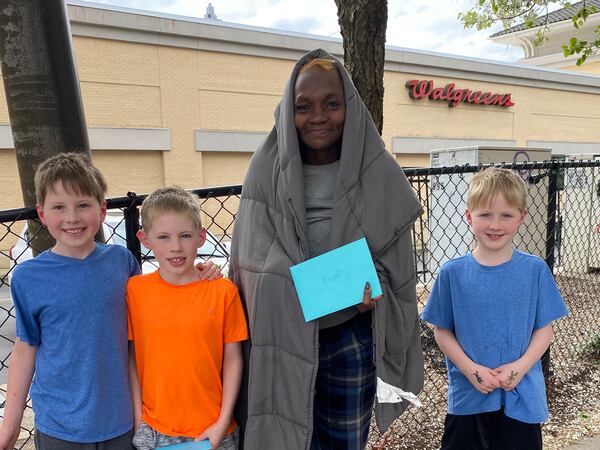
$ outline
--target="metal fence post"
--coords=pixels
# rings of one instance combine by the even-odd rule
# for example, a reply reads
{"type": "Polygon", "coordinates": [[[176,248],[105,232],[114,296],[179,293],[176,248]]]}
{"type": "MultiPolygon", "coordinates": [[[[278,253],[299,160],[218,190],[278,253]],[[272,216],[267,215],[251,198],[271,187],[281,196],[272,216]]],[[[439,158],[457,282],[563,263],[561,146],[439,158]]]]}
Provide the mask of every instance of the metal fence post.
{"type": "Polygon", "coordinates": [[[131,200],[130,205],[125,208],[123,212],[125,223],[125,235],[127,248],[131,251],[141,268],[142,264],[141,242],[137,239],[136,234],[139,229],[139,209],[138,207],[139,199],[136,194],[132,192],[128,192],[127,195],[131,200]]]}
{"type": "MultiPolygon", "coordinates": [[[[556,215],[558,199],[558,178],[559,172],[558,165],[558,161],[553,161],[548,173],[549,177],[549,181],[547,203],[546,240],[546,253],[545,260],[551,272],[553,272],[555,262],[556,232],[556,215]]],[[[542,369],[546,382],[549,375],[551,358],[550,353],[550,346],[541,358],[542,369]]]]}

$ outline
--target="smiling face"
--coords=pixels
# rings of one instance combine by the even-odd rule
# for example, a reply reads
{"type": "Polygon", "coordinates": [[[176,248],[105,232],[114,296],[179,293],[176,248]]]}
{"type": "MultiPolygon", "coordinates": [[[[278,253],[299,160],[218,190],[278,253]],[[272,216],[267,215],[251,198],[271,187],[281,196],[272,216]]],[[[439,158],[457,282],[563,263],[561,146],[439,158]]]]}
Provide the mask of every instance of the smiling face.
{"type": "Polygon", "coordinates": [[[312,67],[299,74],[295,84],[295,125],[299,138],[302,142],[303,161],[308,164],[317,165],[328,164],[334,162],[340,158],[341,150],[341,144],[346,112],[343,85],[339,74],[336,69],[328,70],[318,67],[312,67]]]}
{"type": "Polygon", "coordinates": [[[159,264],[159,273],[162,279],[171,284],[178,285],[186,284],[199,280],[198,272],[194,265],[197,254],[197,249],[203,245],[206,235],[205,228],[199,229],[192,219],[183,214],[172,212],[158,214],[153,218],[149,231],[138,231],[138,237],[142,244],[152,250],[159,264]]]}
{"type": "Polygon", "coordinates": [[[80,259],[87,257],[95,248],[94,238],[106,214],[106,206],[104,202],[100,202],[93,196],[66,190],[62,182],[56,182],[47,192],[42,206],[39,204],[35,207],[42,222],[56,241],[52,251],[60,255],[80,259]]]}
{"type": "Polygon", "coordinates": [[[509,260],[512,256],[512,241],[519,227],[523,222],[527,213],[527,209],[521,209],[509,203],[502,194],[496,194],[487,205],[482,205],[466,211],[466,218],[477,241],[477,246],[472,253],[478,261],[491,265],[500,264],[509,260]]]}

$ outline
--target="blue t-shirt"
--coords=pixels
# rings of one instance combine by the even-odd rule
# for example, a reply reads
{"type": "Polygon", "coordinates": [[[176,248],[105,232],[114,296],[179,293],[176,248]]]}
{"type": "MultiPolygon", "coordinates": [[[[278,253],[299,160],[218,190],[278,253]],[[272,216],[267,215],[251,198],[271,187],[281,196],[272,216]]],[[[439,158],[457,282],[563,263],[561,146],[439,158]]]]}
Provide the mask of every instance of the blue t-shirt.
{"type": "Polygon", "coordinates": [[[114,438],[127,432],[132,428],[132,406],[128,370],[126,292],[127,278],[140,272],[138,263],[126,248],[113,245],[96,244],[94,251],[83,260],[67,257],[48,251],[17,266],[12,280],[11,291],[16,311],[16,335],[20,340],[37,347],[34,380],[30,390],[35,416],[35,425],[41,432],[63,440],[82,443],[92,443],[114,438]]]}
{"type": "MultiPolygon", "coordinates": [[[[544,261],[535,256],[514,250],[511,260],[496,266],[484,266],[478,263],[470,253],[447,262],[440,270],[428,301],[421,315],[423,320],[437,326],[453,331],[458,342],[467,356],[478,364],[492,368],[514,361],[521,357],[529,346],[533,331],[549,324],[554,320],[567,315],[568,311],[550,271],[544,261]]],[[[448,413],[462,415],[495,411],[504,406],[504,411],[507,416],[525,423],[540,423],[547,420],[548,414],[544,380],[540,360],[536,363],[513,390],[507,392],[499,388],[486,395],[476,390],[469,381],[452,362],[446,358],[449,378],[448,399],[448,413]]]]}

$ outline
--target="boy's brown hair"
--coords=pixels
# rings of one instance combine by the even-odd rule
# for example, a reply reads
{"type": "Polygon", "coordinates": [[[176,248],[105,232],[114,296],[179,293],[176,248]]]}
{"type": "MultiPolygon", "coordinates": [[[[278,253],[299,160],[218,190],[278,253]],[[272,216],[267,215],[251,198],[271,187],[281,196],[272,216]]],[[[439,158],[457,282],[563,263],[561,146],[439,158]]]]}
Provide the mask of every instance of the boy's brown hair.
{"type": "Polygon", "coordinates": [[[39,165],[36,171],[34,180],[36,192],[36,200],[39,205],[43,205],[49,191],[52,191],[56,183],[60,182],[65,190],[70,193],[79,194],[93,197],[100,203],[104,202],[107,189],[107,184],[102,174],[94,165],[90,157],[84,153],[62,153],[49,158],[39,165]]]}
{"type": "Polygon", "coordinates": [[[492,167],[473,175],[470,181],[467,196],[467,207],[472,210],[489,205],[496,195],[502,194],[506,201],[512,206],[522,210],[527,209],[527,191],[526,186],[522,178],[513,171],[508,169],[492,167]]]}
{"type": "Polygon", "coordinates": [[[147,232],[150,231],[152,224],[156,217],[168,213],[173,213],[182,215],[190,219],[198,230],[202,229],[201,213],[202,213],[200,202],[197,196],[181,188],[174,186],[158,188],[153,192],[143,201],[141,211],[142,228],[147,232]]]}

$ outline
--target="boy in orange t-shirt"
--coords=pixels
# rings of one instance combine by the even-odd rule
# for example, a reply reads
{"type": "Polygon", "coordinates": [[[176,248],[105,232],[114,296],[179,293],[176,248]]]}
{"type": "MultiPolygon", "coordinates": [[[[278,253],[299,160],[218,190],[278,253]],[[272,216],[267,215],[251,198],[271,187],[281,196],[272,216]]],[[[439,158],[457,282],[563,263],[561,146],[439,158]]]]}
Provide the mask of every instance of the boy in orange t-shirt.
{"type": "Polygon", "coordinates": [[[159,270],[151,274],[136,276],[130,279],[127,288],[127,296],[130,349],[130,373],[132,382],[136,433],[132,441],[137,450],[147,450],[178,443],[208,439],[213,449],[234,450],[238,448],[239,434],[232,414],[241,381],[242,368],[241,341],[248,338],[247,327],[237,288],[228,280],[200,281],[194,265],[198,248],[205,242],[206,232],[201,223],[201,209],[197,198],[183,189],[168,186],[153,192],[142,204],[142,227],[137,236],[146,247],[152,250],[159,264],[159,270]]]}

